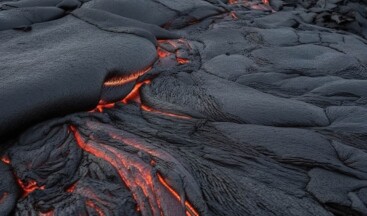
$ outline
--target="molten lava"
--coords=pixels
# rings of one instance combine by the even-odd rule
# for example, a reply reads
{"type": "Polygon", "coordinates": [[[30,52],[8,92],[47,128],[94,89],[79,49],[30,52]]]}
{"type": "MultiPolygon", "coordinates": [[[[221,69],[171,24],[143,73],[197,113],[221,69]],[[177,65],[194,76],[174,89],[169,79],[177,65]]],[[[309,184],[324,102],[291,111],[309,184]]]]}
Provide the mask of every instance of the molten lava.
{"type": "Polygon", "coordinates": [[[135,80],[146,73],[151,70],[152,66],[147,67],[147,68],[129,75],[128,76],[114,77],[104,82],[104,86],[120,86],[133,81],[135,80]]]}
{"type": "Polygon", "coordinates": [[[157,51],[159,58],[165,58],[169,56],[170,54],[171,56],[171,53],[159,47],[158,46],[157,51]]]}
{"type": "MultiPolygon", "coordinates": [[[[152,81],[148,80],[144,80],[144,81],[136,83],[134,87],[128,95],[119,102],[126,104],[132,101],[139,105],[141,109],[148,112],[152,112],[163,115],[184,119],[190,119],[191,117],[183,115],[176,114],[160,111],[143,104],[142,103],[140,95],[140,89],[144,84],[148,84],[152,81]]],[[[159,58],[165,58],[169,56],[174,54],[176,57],[176,61],[180,64],[185,64],[189,63],[189,59],[177,57],[179,45],[183,45],[186,47],[190,48],[190,45],[184,39],[180,39],[176,41],[168,40],[159,40],[160,45],[164,43],[169,45],[174,48],[175,52],[176,53],[172,53],[160,47],[157,48],[157,51],[159,58]]],[[[150,67],[132,74],[128,76],[120,77],[114,77],[104,82],[104,86],[108,87],[115,86],[120,86],[128,83],[135,80],[152,69],[152,65],[150,67]]],[[[113,108],[115,105],[115,103],[110,103],[100,100],[97,106],[90,112],[101,112],[105,109],[113,108]]]]}
{"type": "Polygon", "coordinates": [[[113,108],[115,105],[115,103],[108,103],[102,100],[100,100],[99,103],[91,112],[103,112],[104,108],[105,109],[113,108]]]}
{"type": "Polygon", "coordinates": [[[178,50],[180,46],[184,47],[188,49],[192,49],[191,48],[189,44],[186,40],[182,39],[178,39],[177,41],[169,40],[158,40],[158,43],[162,45],[163,44],[169,45],[175,52],[173,53],[169,52],[166,50],[160,47],[159,46],[157,50],[159,58],[165,58],[169,56],[174,54],[176,58],[177,63],[180,64],[180,65],[189,63],[189,59],[179,57],[178,50]]]}
{"type": "Polygon", "coordinates": [[[233,10],[231,13],[230,11],[230,16],[234,19],[232,20],[237,20],[238,18],[235,12],[233,10]]]}
{"type": "Polygon", "coordinates": [[[181,58],[177,57],[176,59],[179,64],[185,64],[189,63],[189,60],[184,58],[181,58]]]}
{"type": "Polygon", "coordinates": [[[17,177],[17,181],[23,192],[23,197],[25,197],[29,195],[31,193],[36,190],[44,190],[45,188],[45,186],[39,186],[37,182],[35,180],[31,179],[27,182],[25,183],[24,184],[22,180],[17,177]]]}
{"type": "Polygon", "coordinates": [[[121,102],[125,104],[128,104],[128,102],[133,101],[138,104],[141,104],[140,93],[140,89],[144,84],[148,84],[152,81],[148,80],[146,80],[142,82],[136,84],[132,90],[121,102]]]}
{"type": "Polygon", "coordinates": [[[5,163],[6,164],[10,164],[11,162],[9,156],[5,155],[1,158],[1,161],[5,163]]]}
{"type": "Polygon", "coordinates": [[[75,190],[77,183],[72,184],[70,187],[69,186],[66,190],[66,192],[71,193],[73,193],[75,190]]]}
{"type": "MultiPolygon", "coordinates": [[[[121,151],[120,149],[104,144],[98,143],[92,140],[85,141],[84,139],[75,126],[69,126],[70,131],[73,133],[75,140],[78,146],[85,151],[109,163],[116,170],[122,181],[130,190],[137,205],[137,211],[141,211],[142,215],[154,215],[152,216],[172,215],[171,210],[163,207],[165,204],[162,197],[158,196],[157,190],[163,186],[176,201],[177,205],[181,205],[182,200],[178,193],[171,187],[159,173],[156,173],[150,163],[146,163],[139,157],[127,152],[121,151]]],[[[199,216],[199,214],[189,201],[184,201],[185,215],[199,216]]],[[[105,215],[102,209],[90,199],[86,201],[86,205],[90,208],[94,209],[98,215],[105,215]]],[[[143,150],[147,148],[142,144],[123,138],[125,144],[133,146],[143,150]]],[[[87,196],[94,199],[95,195],[89,195],[87,196]]],[[[176,215],[180,215],[178,212],[176,215]]]]}
{"type": "Polygon", "coordinates": [[[44,213],[40,212],[39,215],[40,216],[53,216],[54,214],[54,213],[52,210],[44,213]]]}
{"type": "Polygon", "coordinates": [[[183,119],[191,119],[191,117],[190,116],[182,115],[166,112],[160,111],[145,105],[142,105],[140,106],[142,110],[149,112],[151,112],[164,115],[167,116],[183,119]]]}
{"type": "MultiPolygon", "coordinates": [[[[161,183],[177,200],[181,202],[181,198],[177,192],[169,185],[159,173],[157,173],[157,175],[158,179],[161,183]]],[[[186,213],[188,215],[199,216],[199,214],[188,201],[185,201],[186,213]]]]}
{"type": "Polygon", "coordinates": [[[95,210],[95,211],[99,216],[103,216],[105,215],[102,209],[91,200],[87,200],[86,203],[87,206],[95,210]]]}

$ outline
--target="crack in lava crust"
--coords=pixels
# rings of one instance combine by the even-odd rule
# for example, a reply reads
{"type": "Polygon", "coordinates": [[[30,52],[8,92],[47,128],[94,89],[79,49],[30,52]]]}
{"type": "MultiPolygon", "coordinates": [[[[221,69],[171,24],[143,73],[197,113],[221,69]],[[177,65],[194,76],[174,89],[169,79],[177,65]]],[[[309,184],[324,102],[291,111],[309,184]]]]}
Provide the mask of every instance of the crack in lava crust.
{"type": "MultiPolygon", "coordinates": [[[[130,190],[134,199],[137,204],[136,210],[141,212],[142,215],[152,215],[156,216],[163,215],[176,215],[199,216],[198,212],[189,201],[183,199],[167,182],[160,173],[150,166],[156,164],[153,159],[149,165],[145,163],[139,158],[133,156],[114,147],[96,142],[91,140],[85,140],[75,126],[69,126],[69,130],[73,133],[75,140],[79,147],[90,154],[102,159],[110,164],[117,172],[124,183],[130,190]],[[177,205],[178,209],[171,209],[173,205],[177,205]],[[167,198],[170,197],[171,201],[167,202],[167,198]],[[170,206],[166,203],[171,203],[170,206]]],[[[90,200],[86,200],[86,205],[94,209],[100,215],[104,215],[103,210],[101,209],[90,200]]],[[[137,143],[127,139],[121,139],[126,143],[144,150],[142,146],[137,143]]],[[[73,192],[75,185],[74,185],[67,190],[73,192]]],[[[121,136],[114,135],[115,139],[121,136]]],[[[151,151],[150,152],[154,154],[158,154],[151,151]]]]}

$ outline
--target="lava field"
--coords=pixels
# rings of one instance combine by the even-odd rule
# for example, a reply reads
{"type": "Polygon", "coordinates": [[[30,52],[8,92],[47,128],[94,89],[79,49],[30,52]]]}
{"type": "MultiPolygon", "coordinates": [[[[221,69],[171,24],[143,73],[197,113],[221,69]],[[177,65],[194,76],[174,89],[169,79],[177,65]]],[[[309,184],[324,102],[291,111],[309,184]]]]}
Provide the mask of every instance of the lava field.
{"type": "Polygon", "coordinates": [[[367,0],[0,0],[0,216],[12,215],[21,216],[173,216],[333,216],[367,215],[367,0]]]}

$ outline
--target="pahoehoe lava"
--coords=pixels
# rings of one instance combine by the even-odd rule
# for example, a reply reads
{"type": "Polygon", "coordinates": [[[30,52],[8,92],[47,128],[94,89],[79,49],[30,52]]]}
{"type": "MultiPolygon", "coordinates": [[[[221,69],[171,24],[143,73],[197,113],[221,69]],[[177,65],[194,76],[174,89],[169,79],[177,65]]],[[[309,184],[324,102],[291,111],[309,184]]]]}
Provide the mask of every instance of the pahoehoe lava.
{"type": "Polygon", "coordinates": [[[367,2],[363,0],[68,0],[0,0],[0,215],[64,216],[79,215],[205,216],[284,215],[367,215],[367,2]]]}

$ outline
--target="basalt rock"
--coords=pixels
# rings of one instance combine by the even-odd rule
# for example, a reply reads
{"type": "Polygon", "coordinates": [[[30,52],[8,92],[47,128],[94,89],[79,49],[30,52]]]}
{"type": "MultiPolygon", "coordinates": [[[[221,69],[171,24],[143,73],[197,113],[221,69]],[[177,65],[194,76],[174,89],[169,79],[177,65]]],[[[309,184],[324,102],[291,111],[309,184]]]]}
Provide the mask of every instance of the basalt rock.
{"type": "Polygon", "coordinates": [[[0,215],[38,215],[42,216],[83,215],[141,215],[145,216],[254,215],[367,215],[367,82],[366,2],[347,1],[217,0],[92,0],[88,1],[68,0],[46,1],[34,0],[0,1],[0,104],[0,215]]]}

